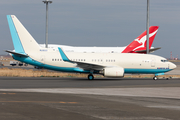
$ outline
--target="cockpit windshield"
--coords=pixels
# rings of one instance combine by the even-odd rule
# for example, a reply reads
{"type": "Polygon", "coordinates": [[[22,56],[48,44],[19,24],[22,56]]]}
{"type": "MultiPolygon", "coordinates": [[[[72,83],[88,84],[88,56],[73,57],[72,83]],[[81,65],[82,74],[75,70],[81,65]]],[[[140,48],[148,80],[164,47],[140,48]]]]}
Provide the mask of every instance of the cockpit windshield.
{"type": "Polygon", "coordinates": [[[168,60],[161,60],[161,62],[168,62],[168,60]]]}

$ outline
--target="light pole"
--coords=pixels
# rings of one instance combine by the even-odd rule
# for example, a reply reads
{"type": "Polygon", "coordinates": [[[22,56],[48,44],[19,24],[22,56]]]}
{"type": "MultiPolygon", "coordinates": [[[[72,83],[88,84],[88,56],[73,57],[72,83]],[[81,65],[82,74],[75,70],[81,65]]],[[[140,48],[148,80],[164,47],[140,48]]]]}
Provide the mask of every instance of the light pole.
{"type": "Polygon", "coordinates": [[[147,31],[147,37],[146,50],[147,50],[146,54],[149,54],[149,0],[147,0],[147,27],[146,25],[147,31]]]}
{"type": "Polygon", "coordinates": [[[45,1],[41,1],[45,3],[43,4],[46,4],[46,39],[45,44],[46,42],[46,48],[48,48],[48,3],[52,3],[52,1],[47,0],[45,1]]]}

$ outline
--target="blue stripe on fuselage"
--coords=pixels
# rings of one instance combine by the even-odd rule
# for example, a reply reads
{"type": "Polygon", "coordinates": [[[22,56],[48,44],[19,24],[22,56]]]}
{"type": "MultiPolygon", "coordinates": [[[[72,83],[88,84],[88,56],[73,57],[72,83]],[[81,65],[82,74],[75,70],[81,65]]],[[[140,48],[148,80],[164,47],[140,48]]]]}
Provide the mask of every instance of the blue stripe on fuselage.
{"type": "Polygon", "coordinates": [[[62,67],[54,66],[42,63],[32,59],[33,58],[27,57],[20,57],[16,55],[13,55],[13,57],[14,59],[25,63],[30,64],[34,66],[42,67],[48,69],[57,71],[68,72],[75,72],[86,73],[90,73],[90,71],[85,70],[75,67],[62,67]]]}
{"type": "Polygon", "coordinates": [[[132,74],[130,73],[135,74],[152,74],[163,73],[173,70],[171,69],[137,69],[125,68],[124,71],[126,73],[132,74]]]}

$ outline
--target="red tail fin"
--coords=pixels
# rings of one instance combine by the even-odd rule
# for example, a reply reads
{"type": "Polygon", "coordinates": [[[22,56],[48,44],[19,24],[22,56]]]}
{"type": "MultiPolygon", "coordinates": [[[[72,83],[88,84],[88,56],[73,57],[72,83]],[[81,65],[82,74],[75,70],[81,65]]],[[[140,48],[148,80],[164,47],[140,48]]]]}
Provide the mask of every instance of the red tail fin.
{"type": "MultiPolygon", "coordinates": [[[[140,50],[146,50],[146,42],[147,42],[146,38],[147,32],[145,31],[137,38],[124,49],[122,53],[135,53],[135,51],[140,50]]],[[[160,26],[151,26],[149,29],[149,47],[150,49],[153,42],[159,27],[160,26]]]]}

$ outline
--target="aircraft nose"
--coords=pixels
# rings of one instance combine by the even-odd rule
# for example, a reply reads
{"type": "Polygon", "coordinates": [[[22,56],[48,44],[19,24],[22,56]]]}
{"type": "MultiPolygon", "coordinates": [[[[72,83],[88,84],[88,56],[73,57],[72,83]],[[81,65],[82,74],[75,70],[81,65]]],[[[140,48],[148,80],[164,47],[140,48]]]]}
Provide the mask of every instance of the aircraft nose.
{"type": "Polygon", "coordinates": [[[170,63],[169,69],[170,68],[171,69],[175,69],[177,67],[174,63],[170,63]]]}

